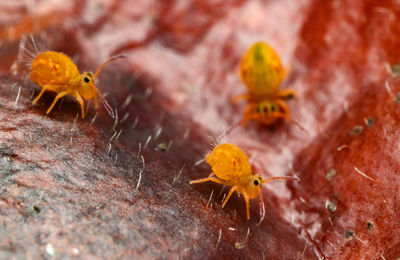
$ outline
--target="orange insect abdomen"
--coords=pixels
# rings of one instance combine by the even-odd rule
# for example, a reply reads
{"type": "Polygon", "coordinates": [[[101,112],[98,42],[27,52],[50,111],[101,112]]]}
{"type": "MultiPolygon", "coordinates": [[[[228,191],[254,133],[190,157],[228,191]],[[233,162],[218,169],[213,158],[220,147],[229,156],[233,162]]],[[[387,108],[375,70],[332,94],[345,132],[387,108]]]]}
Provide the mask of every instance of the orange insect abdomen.
{"type": "Polygon", "coordinates": [[[38,54],[33,60],[32,65],[30,76],[31,80],[41,86],[48,85],[66,85],[70,86],[74,85],[78,83],[80,79],[80,74],[76,66],[68,56],[64,54],[52,51],[46,51],[38,54]]]}
{"type": "Polygon", "coordinates": [[[278,91],[279,87],[286,75],[286,72],[276,52],[268,45],[262,42],[257,42],[250,47],[242,59],[240,67],[240,75],[242,80],[247,87],[251,95],[258,98],[261,98],[273,96],[278,91]]]}
{"type": "Polygon", "coordinates": [[[228,143],[217,145],[211,153],[207,154],[206,159],[207,163],[211,166],[213,172],[219,179],[225,180],[229,182],[236,183],[240,182],[243,177],[246,181],[251,174],[251,169],[246,154],[236,146],[228,143]]]}

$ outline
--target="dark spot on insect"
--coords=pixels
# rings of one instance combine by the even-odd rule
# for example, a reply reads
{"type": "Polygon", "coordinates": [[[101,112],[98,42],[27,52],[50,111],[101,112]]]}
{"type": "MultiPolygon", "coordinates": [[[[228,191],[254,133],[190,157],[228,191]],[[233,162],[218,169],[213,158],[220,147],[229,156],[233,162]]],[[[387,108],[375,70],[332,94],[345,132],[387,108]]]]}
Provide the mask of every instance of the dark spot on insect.
{"type": "Polygon", "coordinates": [[[271,106],[271,110],[273,113],[276,109],[276,107],[275,106],[271,106]]]}
{"type": "Polygon", "coordinates": [[[351,239],[355,236],[355,233],[352,231],[350,230],[346,230],[344,234],[345,238],[350,240],[351,239]]]}
{"type": "Polygon", "coordinates": [[[336,174],[336,170],[334,169],[330,170],[326,175],[326,178],[329,182],[336,174]]]}
{"type": "Polygon", "coordinates": [[[84,77],[84,81],[87,83],[91,82],[89,81],[91,80],[87,77],[84,77]]]}
{"type": "Polygon", "coordinates": [[[235,159],[233,159],[232,163],[235,168],[237,164],[237,160],[235,159]]]}
{"type": "Polygon", "coordinates": [[[259,106],[256,107],[256,112],[259,113],[261,113],[261,110],[259,106]]]}
{"type": "Polygon", "coordinates": [[[374,123],[375,119],[373,118],[369,118],[365,119],[365,122],[368,127],[371,127],[374,123]]]}
{"type": "Polygon", "coordinates": [[[158,144],[155,148],[156,151],[166,151],[168,149],[168,145],[165,143],[162,143],[158,144]]]}
{"type": "Polygon", "coordinates": [[[360,125],[357,125],[353,127],[354,128],[350,130],[349,133],[350,135],[354,136],[359,135],[363,132],[364,128],[364,127],[360,125]]]}
{"type": "Polygon", "coordinates": [[[325,206],[328,211],[332,213],[336,211],[336,207],[337,208],[335,203],[329,200],[326,200],[325,205],[325,206]]]}
{"type": "Polygon", "coordinates": [[[375,226],[374,222],[370,220],[368,221],[367,222],[367,228],[368,230],[372,230],[375,226]]]}
{"type": "Polygon", "coordinates": [[[254,185],[258,186],[259,185],[259,181],[258,180],[254,180],[254,185]]]}
{"type": "Polygon", "coordinates": [[[36,205],[34,205],[33,208],[35,212],[40,213],[41,211],[40,207],[36,205]]]}

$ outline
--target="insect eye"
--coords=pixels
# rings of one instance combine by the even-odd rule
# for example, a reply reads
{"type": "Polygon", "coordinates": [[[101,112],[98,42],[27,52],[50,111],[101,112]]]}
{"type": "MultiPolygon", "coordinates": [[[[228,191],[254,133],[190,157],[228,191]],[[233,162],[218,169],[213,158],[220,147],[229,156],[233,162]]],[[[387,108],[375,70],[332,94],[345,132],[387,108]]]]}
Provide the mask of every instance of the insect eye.
{"type": "Polygon", "coordinates": [[[254,180],[254,185],[257,186],[259,185],[259,181],[258,180],[254,180]]]}
{"type": "Polygon", "coordinates": [[[91,80],[87,77],[84,77],[84,82],[89,83],[90,81],[91,80]]]}

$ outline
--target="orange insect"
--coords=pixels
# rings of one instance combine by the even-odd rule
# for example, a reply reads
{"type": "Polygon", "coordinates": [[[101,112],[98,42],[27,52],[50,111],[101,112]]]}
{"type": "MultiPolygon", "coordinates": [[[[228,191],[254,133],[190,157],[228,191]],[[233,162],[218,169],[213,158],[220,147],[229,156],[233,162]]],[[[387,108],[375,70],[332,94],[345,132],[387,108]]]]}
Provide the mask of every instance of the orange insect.
{"type": "Polygon", "coordinates": [[[46,51],[38,54],[34,59],[32,63],[30,76],[31,80],[43,88],[42,89],[37,97],[31,102],[34,104],[38,101],[46,90],[55,91],[57,95],[51,105],[47,110],[47,114],[49,114],[58,100],[66,95],[73,95],[80,104],[82,117],[83,119],[85,117],[84,108],[84,100],[88,100],[94,98],[96,109],[98,106],[97,94],[100,97],[110,116],[114,118],[113,110],[96,87],[95,84],[95,80],[104,66],[116,59],[126,57],[125,55],[114,56],[102,64],[94,75],[92,72],[85,72],[80,74],[77,67],[67,55],[53,51],[46,51]]]}
{"type": "Polygon", "coordinates": [[[280,91],[279,88],[288,73],[283,66],[279,57],[275,51],[268,44],[261,42],[257,42],[249,48],[242,59],[240,67],[240,75],[241,79],[248,89],[248,93],[240,95],[234,98],[233,102],[242,99],[246,99],[249,103],[245,111],[243,119],[239,124],[244,124],[251,120],[255,120],[263,124],[268,125],[273,124],[277,119],[282,118],[290,120],[290,112],[285,101],[294,97],[296,93],[292,90],[288,89],[280,91]]]}
{"type": "Polygon", "coordinates": [[[260,174],[253,175],[246,154],[238,147],[232,144],[225,143],[217,146],[211,153],[207,154],[206,159],[207,163],[211,166],[212,172],[209,177],[191,181],[190,184],[200,183],[210,181],[225,185],[232,186],[227,196],[222,205],[224,207],[233,193],[235,191],[243,195],[246,203],[247,219],[250,219],[249,204],[249,200],[260,196],[260,206],[263,202],[261,190],[261,185],[272,180],[282,179],[291,180],[296,180],[292,177],[272,177],[265,180],[263,178],[260,174]]]}

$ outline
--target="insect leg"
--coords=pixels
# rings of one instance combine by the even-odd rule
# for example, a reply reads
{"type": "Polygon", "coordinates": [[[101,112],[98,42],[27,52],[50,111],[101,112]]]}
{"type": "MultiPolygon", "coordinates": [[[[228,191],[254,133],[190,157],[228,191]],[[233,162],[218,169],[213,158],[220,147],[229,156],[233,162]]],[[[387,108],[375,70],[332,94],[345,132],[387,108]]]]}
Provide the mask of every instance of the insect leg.
{"type": "Polygon", "coordinates": [[[254,108],[254,106],[253,104],[249,104],[245,110],[243,117],[243,119],[237,122],[230,126],[226,132],[226,134],[230,133],[233,129],[235,129],[237,126],[244,125],[249,121],[255,119],[259,119],[260,117],[258,114],[252,113],[254,108]]]}
{"type": "Polygon", "coordinates": [[[278,97],[281,98],[288,100],[293,98],[297,96],[296,92],[290,89],[287,89],[283,90],[278,93],[278,97]]]}
{"type": "Polygon", "coordinates": [[[261,117],[257,114],[246,114],[242,120],[241,120],[239,124],[244,125],[249,121],[254,119],[256,120],[260,118],[261,117]]]}
{"type": "Polygon", "coordinates": [[[75,95],[75,97],[79,103],[81,108],[82,118],[86,117],[85,116],[84,111],[84,102],[82,98],[78,92],[76,92],[75,95]]]}
{"type": "Polygon", "coordinates": [[[291,118],[289,110],[286,104],[283,100],[277,100],[277,102],[280,107],[283,111],[283,113],[277,112],[273,114],[275,117],[279,117],[283,118],[287,120],[291,123],[295,125],[301,129],[301,130],[305,132],[310,132],[302,126],[296,121],[291,118]]]}
{"type": "Polygon", "coordinates": [[[95,108],[98,108],[99,104],[99,102],[96,94],[94,97],[95,108]]]}
{"type": "Polygon", "coordinates": [[[283,115],[278,115],[281,113],[276,113],[278,117],[289,118],[290,118],[290,112],[288,107],[286,103],[282,100],[277,100],[277,103],[279,107],[283,110],[283,115]]]}
{"type": "Polygon", "coordinates": [[[260,117],[257,113],[253,113],[254,108],[254,104],[250,103],[246,108],[244,112],[243,119],[237,124],[240,125],[244,125],[249,121],[254,119],[258,119],[260,117]]]}
{"type": "Polygon", "coordinates": [[[237,102],[243,99],[247,101],[249,101],[251,98],[252,97],[248,94],[241,94],[236,96],[232,98],[231,99],[231,103],[234,104],[239,103],[237,102]]]}
{"type": "Polygon", "coordinates": [[[243,190],[243,194],[246,204],[247,220],[251,219],[250,218],[249,203],[249,198],[246,192],[244,191],[243,190]]]}
{"type": "Polygon", "coordinates": [[[57,103],[58,99],[59,99],[68,94],[70,93],[67,91],[65,91],[60,93],[54,98],[53,102],[49,108],[46,113],[49,114],[53,108],[56,103],[57,103]]]}
{"type": "Polygon", "coordinates": [[[32,104],[34,104],[39,100],[46,90],[47,89],[47,85],[46,85],[42,87],[42,89],[38,95],[33,101],[32,104]]]}
{"type": "Polygon", "coordinates": [[[223,209],[230,198],[234,191],[236,191],[238,188],[238,186],[233,186],[230,190],[222,205],[222,207],[223,209]]]}
{"type": "Polygon", "coordinates": [[[287,114],[279,112],[275,112],[271,115],[275,118],[283,118],[289,120],[290,123],[291,121],[290,116],[287,115],[287,114]]]}

